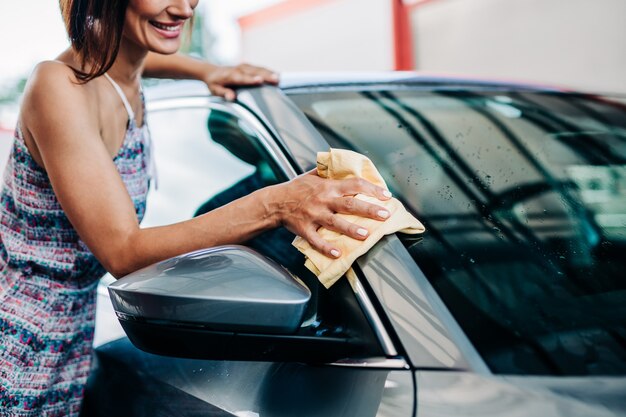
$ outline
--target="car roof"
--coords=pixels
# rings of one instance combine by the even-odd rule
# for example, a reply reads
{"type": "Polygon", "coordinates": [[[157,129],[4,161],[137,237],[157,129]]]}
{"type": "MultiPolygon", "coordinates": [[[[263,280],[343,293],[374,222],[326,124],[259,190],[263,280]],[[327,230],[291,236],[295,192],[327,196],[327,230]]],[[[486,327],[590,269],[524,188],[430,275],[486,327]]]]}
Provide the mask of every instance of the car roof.
{"type": "MultiPolygon", "coordinates": [[[[429,89],[436,88],[501,90],[556,92],[565,92],[565,89],[552,86],[511,81],[475,78],[446,75],[437,75],[406,71],[387,71],[385,72],[292,72],[281,73],[281,79],[279,87],[288,94],[324,90],[332,90],[351,89],[357,86],[362,88],[377,89],[390,85],[429,89]]],[[[153,86],[147,86],[146,95],[149,100],[156,100],[181,97],[206,96],[210,94],[205,84],[199,81],[179,81],[175,82],[158,82],[153,86]]]]}
{"type": "Polygon", "coordinates": [[[565,89],[553,86],[516,81],[471,77],[464,77],[452,75],[433,74],[408,71],[386,71],[384,72],[315,72],[287,73],[281,74],[280,88],[289,92],[295,89],[301,90],[322,88],[345,87],[359,85],[365,86],[398,85],[407,85],[429,87],[471,88],[529,90],[538,91],[566,91],[565,89]]]}

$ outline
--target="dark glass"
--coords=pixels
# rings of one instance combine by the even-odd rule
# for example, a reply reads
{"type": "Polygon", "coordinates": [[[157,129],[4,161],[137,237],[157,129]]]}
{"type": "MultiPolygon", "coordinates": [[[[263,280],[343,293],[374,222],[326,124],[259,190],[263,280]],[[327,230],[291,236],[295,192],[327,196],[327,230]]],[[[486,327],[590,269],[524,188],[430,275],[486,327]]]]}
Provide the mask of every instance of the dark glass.
{"type": "Polygon", "coordinates": [[[376,164],[390,188],[427,227],[422,240],[398,235],[493,372],[512,374],[592,375],[626,375],[626,106],[618,99],[571,94],[473,90],[424,90],[396,88],[388,91],[330,92],[290,95],[333,147],[351,149],[366,155],[376,164]]]}

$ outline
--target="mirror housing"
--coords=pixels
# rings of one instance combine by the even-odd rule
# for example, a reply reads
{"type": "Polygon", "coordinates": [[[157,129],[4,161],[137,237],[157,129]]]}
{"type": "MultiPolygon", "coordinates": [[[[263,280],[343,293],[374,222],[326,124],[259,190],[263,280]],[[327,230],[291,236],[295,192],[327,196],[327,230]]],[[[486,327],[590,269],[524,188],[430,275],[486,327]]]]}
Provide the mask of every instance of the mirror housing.
{"type": "MultiPolygon", "coordinates": [[[[311,296],[309,289],[282,267],[251,249],[242,246],[230,245],[206,249],[171,258],[128,275],[109,286],[109,293],[118,318],[130,341],[138,348],[147,352],[167,356],[214,360],[292,361],[321,363],[332,362],[345,357],[366,355],[372,351],[372,344],[364,344],[360,334],[356,335],[322,327],[316,319],[306,326],[301,326],[307,312],[306,308],[311,296]]],[[[346,292],[351,290],[345,282],[346,292]]]]}
{"type": "Polygon", "coordinates": [[[305,309],[311,295],[310,290],[290,275],[285,269],[247,248],[240,246],[223,246],[197,251],[172,258],[147,267],[126,276],[108,287],[113,306],[120,321],[138,321],[196,326],[218,331],[245,331],[268,334],[288,334],[296,331],[302,320],[305,309]]]}

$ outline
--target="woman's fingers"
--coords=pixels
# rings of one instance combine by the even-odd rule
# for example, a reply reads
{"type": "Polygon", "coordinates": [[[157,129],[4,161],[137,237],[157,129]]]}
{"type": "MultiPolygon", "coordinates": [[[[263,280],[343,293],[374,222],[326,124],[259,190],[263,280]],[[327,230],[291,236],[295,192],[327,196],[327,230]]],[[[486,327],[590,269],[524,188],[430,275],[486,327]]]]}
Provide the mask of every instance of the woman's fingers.
{"type": "Polygon", "coordinates": [[[309,228],[306,233],[304,233],[302,237],[317,251],[331,258],[338,258],[341,256],[341,252],[336,248],[332,245],[323,239],[317,232],[316,228],[309,228]]]}
{"type": "Polygon", "coordinates": [[[263,83],[264,80],[263,77],[257,74],[253,74],[245,73],[235,68],[229,76],[224,84],[233,85],[254,85],[263,83]]]}
{"type": "Polygon", "coordinates": [[[231,86],[254,85],[262,83],[264,81],[261,77],[244,73],[236,68],[228,68],[226,69],[220,70],[220,72],[213,75],[208,84],[210,89],[213,90],[219,87],[231,86]]]}
{"type": "MultiPolygon", "coordinates": [[[[332,187],[336,190],[340,196],[353,196],[358,194],[362,194],[374,197],[384,201],[391,199],[392,195],[386,188],[378,186],[362,178],[349,178],[351,179],[335,180],[331,180],[335,183],[332,187]]],[[[323,179],[318,175],[317,168],[314,168],[309,171],[304,173],[303,175],[311,175],[323,179]]]]}
{"type": "Polygon", "coordinates": [[[374,197],[384,201],[390,199],[392,195],[389,191],[382,187],[375,185],[370,182],[360,178],[350,178],[352,179],[342,180],[340,188],[344,196],[345,195],[351,195],[362,194],[374,197]]]}
{"type": "Polygon", "coordinates": [[[364,240],[369,236],[369,231],[362,227],[357,224],[350,222],[340,216],[336,214],[330,214],[320,223],[326,228],[358,240],[364,240]]]}
{"type": "Polygon", "coordinates": [[[228,100],[232,101],[236,98],[236,94],[234,90],[228,87],[260,85],[264,83],[275,84],[279,83],[279,75],[267,69],[246,64],[242,64],[234,67],[226,66],[217,68],[212,71],[206,76],[205,81],[213,95],[221,96],[228,100]]]}
{"type": "Polygon", "coordinates": [[[260,76],[264,82],[275,84],[279,83],[279,75],[271,70],[265,68],[247,64],[241,64],[239,67],[240,70],[247,74],[255,76],[260,76]]]}
{"type": "Polygon", "coordinates": [[[342,197],[335,200],[332,209],[338,213],[350,214],[382,221],[387,219],[391,214],[385,207],[363,201],[354,197],[342,197]]]}
{"type": "Polygon", "coordinates": [[[336,214],[328,214],[323,221],[318,222],[321,224],[316,225],[315,229],[310,228],[303,236],[315,250],[331,258],[337,258],[341,256],[340,251],[330,243],[323,239],[317,231],[317,226],[322,226],[327,229],[343,234],[357,240],[365,240],[369,235],[369,231],[358,224],[352,223],[344,219],[340,216],[336,214]]]}
{"type": "Polygon", "coordinates": [[[281,196],[280,222],[290,230],[306,239],[313,248],[323,254],[332,258],[336,258],[340,256],[338,249],[321,237],[317,231],[320,226],[357,240],[365,240],[369,235],[369,230],[344,218],[341,214],[348,214],[360,217],[383,221],[390,217],[390,213],[384,206],[361,200],[353,197],[358,194],[372,196],[383,201],[392,197],[387,190],[362,179],[334,180],[329,180],[318,177],[314,169],[283,185],[285,189],[281,196]]]}
{"type": "Polygon", "coordinates": [[[232,89],[224,87],[223,86],[218,84],[213,84],[210,88],[212,94],[216,96],[220,96],[225,98],[225,99],[229,101],[233,101],[236,97],[236,93],[232,89]]]}

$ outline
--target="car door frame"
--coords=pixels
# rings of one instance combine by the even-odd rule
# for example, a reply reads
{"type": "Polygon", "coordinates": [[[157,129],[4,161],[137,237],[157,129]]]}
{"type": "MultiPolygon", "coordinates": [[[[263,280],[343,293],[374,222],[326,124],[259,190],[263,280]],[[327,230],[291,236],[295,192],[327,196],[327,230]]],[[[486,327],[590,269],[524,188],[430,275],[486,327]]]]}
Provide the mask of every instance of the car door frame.
{"type": "MultiPolygon", "coordinates": [[[[370,306],[372,312],[367,317],[377,317],[377,328],[384,330],[391,343],[413,369],[472,371],[490,376],[491,372],[419,267],[395,235],[384,237],[369,253],[357,260],[361,297],[375,302],[370,306]],[[407,330],[407,319],[427,326],[425,332],[407,330]],[[394,312],[393,305],[410,303],[411,307],[402,312],[394,312]],[[395,270],[389,270],[383,265],[396,265],[395,270]],[[402,317],[406,313],[411,317],[402,317]]],[[[300,172],[314,168],[316,164],[315,157],[318,152],[328,150],[330,146],[305,115],[288,96],[289,89],[281,90],[270,85],[256,88],[243,89],[238,96],[239,103],[256,115],[281,146],[300,172]]],[[[373,85],[343,83],[337,86],[324,86],[323,91],[366,89],[379,88],[373,85]]],[[[297,93],[307,92],[306,88],[297,85],[297,93]]],[[[317,91],[318,87],[314,85],[308,90],[317,91]]]]}
{"type": "MultiPolygon", "coordinates": [[[[165,110],[173,108],[178,109],[201,109],[216,110],[228,113],[239,118],[250,125],[261,144],[288,180],[296,177],[298,172],[293,165],[293,156],[292,152],[284,153],[290,148],[285,148],[285,141],[277,138],[271,126],[264,123],[263,118],[259,118],[257,113],[251,112],[246,106],[236,102],[229,102],[217,97],[207,96],[192,96],[188,97],[163,98],[147,104],[147,111],[152,112],[165,110]]],[[[361,283],[357,282],[355,289],[355,296],[377,337],[386,357],[377,357],[368,359],[348,360],[336,363],[340,366],[362,366],[371,368],[392,369],[409,369],[408,363],[398,353],[402,350],[397,348],[376,310],[372,301],[361,283]]],[[[296,113],[295,117],[301,116],[296,113]]]]}
{"type": "MultiPolygon", "coordinates": [[[[396,411],[402,410],[402,416],[414,415],[415,409],[415,380],[409,364],[402,353],[402,348],[397,345],[397,338],[390,335],[375,306],[377,302],[373,301],[363,285],[359,281],[354,289],[355,297],[372,328],[381,346],[385,356],[381,357],[361,358],[349,358],[324,365],[332,367],[351,368],[357,373],[359,369],[384,372],[386,376],[385,388],[394,387],[394,396],[400,396],[403,400],[396,411]]],[[[244,105],[209,96],[194,96],[184,97],[178,96],[169,98],[165,97],[147,103],[147,110],[152,112],[170,109],[203,109],[223,111],[242,119],[252,127],[261,144],[289,180],[299,174],[294,166],[293,155],[285,147],[284,142],[273,134],[271,124],[269,127],[263,122],[263,118],[252,112],[244,105]]],[[[112,348],[106,344],[99,346],[105,355],[115,352],[133,350],[126,337],[117,340],[118,346],[112,348]]],[[[182,388],[182,392],[193,393],[193,388],[188,384],[182,388]]],[[[178,372],[187,367],[182,361],[176,365],[178,372]]]]}

